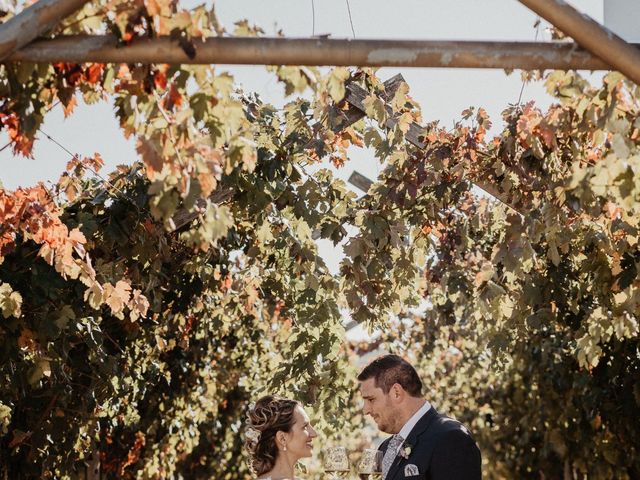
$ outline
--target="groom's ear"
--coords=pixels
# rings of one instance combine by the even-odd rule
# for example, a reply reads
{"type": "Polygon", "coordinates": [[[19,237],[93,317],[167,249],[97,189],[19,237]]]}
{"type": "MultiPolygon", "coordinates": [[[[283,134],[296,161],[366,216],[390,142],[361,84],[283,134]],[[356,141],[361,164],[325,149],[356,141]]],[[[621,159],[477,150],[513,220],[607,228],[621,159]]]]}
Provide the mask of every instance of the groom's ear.
{"type": "Polygon", "coordinates": [[[390,395],[392,399],[397,400],[401,399],[404,395],[404,390],[403,388],[400,384],[396,383],[391,387],[389,394],[390,395]]]}

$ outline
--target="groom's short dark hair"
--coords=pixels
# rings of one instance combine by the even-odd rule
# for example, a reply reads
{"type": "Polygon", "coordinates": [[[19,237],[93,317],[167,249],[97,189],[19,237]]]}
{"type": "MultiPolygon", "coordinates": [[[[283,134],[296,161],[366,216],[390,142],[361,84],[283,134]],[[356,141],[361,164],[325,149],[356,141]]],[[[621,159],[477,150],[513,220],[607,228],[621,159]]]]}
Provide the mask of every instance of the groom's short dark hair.
{"type": "Polygon", "coordinates": [[[422,394],[422,383],[414,367],[400,356],[392,354],[387,354],[377,358],[367,365],[357,377],[358,381],[364,381],[374,377],[376,387],[381,388],[385,394],[388,394],[392,386],[397,383],[402,386],[405,391],[414,397],[420,397],[422,394]]]}

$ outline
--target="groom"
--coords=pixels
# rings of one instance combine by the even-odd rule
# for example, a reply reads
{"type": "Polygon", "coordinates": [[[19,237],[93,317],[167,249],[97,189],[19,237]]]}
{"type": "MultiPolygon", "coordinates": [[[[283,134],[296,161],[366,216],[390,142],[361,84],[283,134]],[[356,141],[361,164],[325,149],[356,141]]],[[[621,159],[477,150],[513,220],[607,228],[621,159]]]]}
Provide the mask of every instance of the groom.
{"type": "Polygon", "coordinates": [[[383,453],[382,480],[399,480],[404,478],[438,480],[481,480],[481,457],[479,449],[469,432],[462,424],[437,412],[422,396],[422,382],[413,366],[397,355],[384,355],[372,361],[358,376],[361,393],[364,399],[364,414],[372,417],[381,431],[393,435],[382,443],[380,449],[383,453]]]}

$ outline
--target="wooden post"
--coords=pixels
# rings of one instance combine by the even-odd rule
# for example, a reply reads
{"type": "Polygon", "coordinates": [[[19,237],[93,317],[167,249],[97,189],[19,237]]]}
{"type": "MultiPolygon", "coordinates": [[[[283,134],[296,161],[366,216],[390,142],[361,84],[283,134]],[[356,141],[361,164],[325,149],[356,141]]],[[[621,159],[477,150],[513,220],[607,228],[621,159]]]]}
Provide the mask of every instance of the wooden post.
{"type": "Polygon", "coordinates": [[[55,26],[63,19],[81,8],[88,0],[39,0],[0,26],[0,60],[3,60],[55,26]]]}
{"type": "Polygon", "coordinates": [[[101,475],[100,462],[100,456],[98,448],[93,441],[93,449],[91,455],[87,460],[86,465],[86,474],[85,476],[86,480],[100,480],[101,475]]]}
{"type": "MultiPolygon", "coordinates": [[[[351,105],[362,111],[363,115],[365,110],[364,99],[368,96],[368,92],[355,83],[351,83],[346,86],[347,92],[346,101],[351,105]]],[[[512,204],[507,197],[500,192],[494,184],[484,181],[480,181],[476,180],[474,185],[481,189],[504,204],[508,206],[517,213],[522,214],[519,208],[512,204]]],[[[405,136],[406,141],[420,149],[424,149],[427,146],[421,138],[424,133],[424,128],[415,122],[412,122],[405,136]]],[[[396,125],[397,121],[393,116],[391,107],[385,104],[388,115],[385,126],[390,129],[396,125]]],[[[405,81],[401,75],[398,75],[391,80],[400,81],[405,81]]]]}
{"type": "Polygon", "coordinates": [[[523,4],[571,37],[581,46],[601,59],[614,69],[618,70],[640,86],[640,53],[636,47],[628,43],[589,17],[579,12],[562,0],[518,0],[523,4]]]}

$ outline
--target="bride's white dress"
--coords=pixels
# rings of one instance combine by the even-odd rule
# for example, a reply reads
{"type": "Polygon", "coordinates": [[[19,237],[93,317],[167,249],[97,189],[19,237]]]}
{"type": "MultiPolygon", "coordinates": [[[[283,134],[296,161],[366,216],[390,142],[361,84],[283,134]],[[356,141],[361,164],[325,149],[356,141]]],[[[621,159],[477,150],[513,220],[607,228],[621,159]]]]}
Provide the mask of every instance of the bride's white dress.
{"type": "MultiPolygon", "coordinates": [[[[266,477],[261,477],[255,480],[272,480],[272,477],[270,476],[266,477]]],[[[294,477],[293,480],[303,480],[302,478],[298,477],[294,477]]]]}

